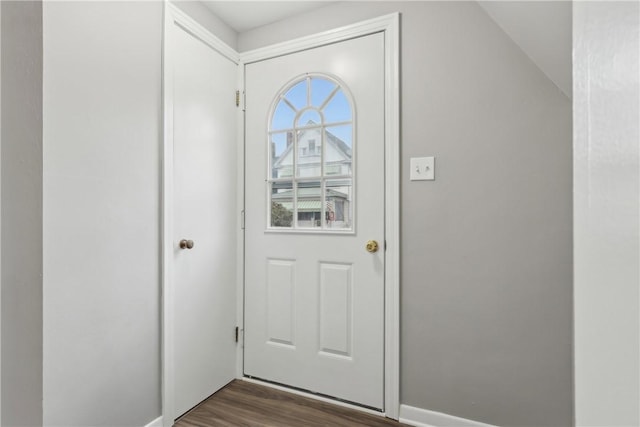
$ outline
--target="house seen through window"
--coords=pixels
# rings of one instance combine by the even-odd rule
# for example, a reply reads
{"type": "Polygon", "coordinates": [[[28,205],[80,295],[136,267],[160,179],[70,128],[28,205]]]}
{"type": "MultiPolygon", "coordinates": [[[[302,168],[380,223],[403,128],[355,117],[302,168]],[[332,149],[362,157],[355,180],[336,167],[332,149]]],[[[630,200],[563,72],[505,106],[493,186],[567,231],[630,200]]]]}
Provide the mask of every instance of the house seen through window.
{"type": "Polygon", "coordinates": [[[268,223],[270,229],[325,230],[353,230],[353,191],[354,114],[352,104],[343,86],[332,77],[321,75],[306,75],[286,87],[277,95],[271,119],[268,137],[270,153],[268,189],[271,208],[268,223]]]}

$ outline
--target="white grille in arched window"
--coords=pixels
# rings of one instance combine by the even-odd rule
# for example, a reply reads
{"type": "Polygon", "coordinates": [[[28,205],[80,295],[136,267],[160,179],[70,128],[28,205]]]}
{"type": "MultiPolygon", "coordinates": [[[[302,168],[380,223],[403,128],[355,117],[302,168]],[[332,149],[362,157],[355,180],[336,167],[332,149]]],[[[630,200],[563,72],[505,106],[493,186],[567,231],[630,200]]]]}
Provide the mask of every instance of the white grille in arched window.
{"type": "Polygon", "coordinates": [[[333,77],[319,74],[306,74],[287,85],[277,96],[272,107],[268,133],[269,155],[268,197],[271,208],[267,228],[279,230],[304,230],[353,231],[354,189],[355,114],[352,99],[344,85],[333,77]]]}

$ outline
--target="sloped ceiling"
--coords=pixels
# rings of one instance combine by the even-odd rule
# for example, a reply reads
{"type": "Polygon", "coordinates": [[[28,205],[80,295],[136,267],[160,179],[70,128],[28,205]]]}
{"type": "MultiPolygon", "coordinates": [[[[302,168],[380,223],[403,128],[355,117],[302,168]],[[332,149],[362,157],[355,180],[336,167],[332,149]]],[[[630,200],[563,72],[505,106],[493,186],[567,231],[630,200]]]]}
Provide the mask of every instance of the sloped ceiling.
{"type": "MultiPolygon", "coordinates": [[[[496,1],[479,1],[478,3],[495,22],[513,40],[565,95],[571,98],[572,92],[572,8],[571,1],[560,0],[548,1],[496,1]]],[[[327,0],[321,1],[292,0],[286,1],[232,1],[202,0],[204,5],[236,31],[240,33],[333,3],[327,0]]]]}
{"type": "Polygon", "coordinates": [[[487,13],[505,32],[556,85],[567,97],[572,98],[572,6],[571,1],[479,1],[480,5],[487,13]]]}

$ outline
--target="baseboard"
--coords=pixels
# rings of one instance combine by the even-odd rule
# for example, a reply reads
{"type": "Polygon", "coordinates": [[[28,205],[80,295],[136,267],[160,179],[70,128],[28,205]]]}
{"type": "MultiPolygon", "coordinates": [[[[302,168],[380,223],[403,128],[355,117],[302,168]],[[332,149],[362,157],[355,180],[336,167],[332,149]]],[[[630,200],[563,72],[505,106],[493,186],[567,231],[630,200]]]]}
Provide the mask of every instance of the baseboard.
{"type": "Polygon", "coordinates": [[[484,423],[438,412],[414,407],[406,405],[400,405],[400,413],[399,422],[418,427],[496,427],[491,425],[484,423]]]}
{"type": "Polygon", "coordinates": [[[161,416],[152,421],[143,427],[162,427],[163,425],[163,417],[161,416]]]}

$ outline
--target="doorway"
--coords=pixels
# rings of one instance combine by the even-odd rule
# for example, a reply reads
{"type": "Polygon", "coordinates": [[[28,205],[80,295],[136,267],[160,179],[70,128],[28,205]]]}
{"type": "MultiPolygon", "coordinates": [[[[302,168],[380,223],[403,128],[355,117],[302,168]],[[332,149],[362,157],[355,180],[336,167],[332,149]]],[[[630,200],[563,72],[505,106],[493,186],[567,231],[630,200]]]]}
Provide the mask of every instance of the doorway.
{"type": "Polygon", "coordinates": [[[245,205],[246,209],[244,315],[245,341],[243,375],[326,395],[383,411],[387,417],[398,418],[399,337],[398,290],[399,240],[399,169],[398,14],[393,14],[357,24],[250,52],[240,56],[244,65],[246,98],[245,169],[245,205]],[[361,51],[374,51],[377,37],[382,75],[379,85],[383,99],[380,116],[381,131],[363,125],[375,114],[375,100],[364,101],[374,114],[360,103],[373,92],[358,89],[357,65],[349,60],[361,51]],[[374,325],[369,331],[378,338],[379,372],[357,378],[345,365],[354,370],[354,354],[363,344],[354,342],[357,334],[366,334],[367,325],[374,325]],[[365,158],[372,155],[361,144],[375,139],[371,134],[382,137],[377,174],[367,175],[365,158]],[[346,92],[344,105],[354,107],[352,116],[333,117],[324,108],[331,104],[333,91],[346,92]],[[356,301],[364,295],[371,298],[371,306],[379,305],[378,318],[369,322],[356,318],[364,313],[356,301]],[[357,280],[370,273],[372,277],[362,282],[375,283],[375,274],[382,277],[382,290],[372,287],[368,296],[357,280]],[[378,213],[382,213],[382,232],[368,231],[366,221],[375,222],[378,213]],[[332,157],[342,142],[352,156],[332,157]],[[357,387],[343,386],[362,382],[369,393],[358,394],[357,387]],[[375,187],[383,203],[376,208],[376,195],[370,194],[375,187]],[[366,381],[377,375],[382,387],[366,381]],[[310,248],[313,256],[301,257],[310,248]],[[342,161],[339,171],[333,161],[342,161]]]}

